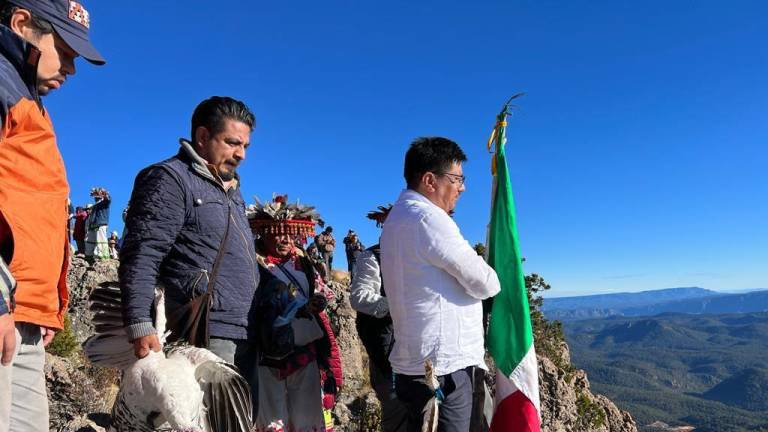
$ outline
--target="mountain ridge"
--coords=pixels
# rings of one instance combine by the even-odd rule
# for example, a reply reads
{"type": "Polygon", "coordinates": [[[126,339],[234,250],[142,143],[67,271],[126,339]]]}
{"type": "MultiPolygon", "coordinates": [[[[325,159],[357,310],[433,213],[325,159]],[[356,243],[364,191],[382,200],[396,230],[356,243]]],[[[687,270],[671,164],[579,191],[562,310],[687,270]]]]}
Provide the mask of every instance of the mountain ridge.
{"type": "Polygon", "coordinates": [[[716,314],[729,313],[747,313],[768,311],[768,290],[758,290],[745,293],[723,293],[696,287],[686,287],[636,293],[603,294],[594,296],[569,297],[554,299],[547,299],[542,309],[547,318],[566,321],[617,316],[651,316],[663,313],[716,314]]]}

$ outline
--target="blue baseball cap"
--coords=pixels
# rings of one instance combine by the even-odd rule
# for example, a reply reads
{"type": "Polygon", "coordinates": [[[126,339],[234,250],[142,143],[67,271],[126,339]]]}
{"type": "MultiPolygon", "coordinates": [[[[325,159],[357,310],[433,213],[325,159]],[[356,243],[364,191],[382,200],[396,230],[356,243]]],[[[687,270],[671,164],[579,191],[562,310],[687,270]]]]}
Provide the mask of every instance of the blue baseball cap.
{"type": "Polygon", "coordinates": [[[89,38],[90,18],[89,13],[80,2],[69,0],[9,0],[9,2],[17,6],[28,10],[37,16],[51,23],[58,35],[77,53],[91,63],[97,65],[105,65],[105,60],[91,43],[89,38]]]}

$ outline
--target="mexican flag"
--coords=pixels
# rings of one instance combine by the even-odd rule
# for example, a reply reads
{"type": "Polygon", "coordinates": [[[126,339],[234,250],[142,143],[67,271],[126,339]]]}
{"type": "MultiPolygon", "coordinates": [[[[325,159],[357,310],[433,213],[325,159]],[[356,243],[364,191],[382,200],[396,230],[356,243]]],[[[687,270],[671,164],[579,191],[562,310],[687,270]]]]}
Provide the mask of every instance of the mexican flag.
{"type": "Polygon", "coordinates": [[[494,298],[488,336],[488,348],[496,363],[496,386],[494,414],[491,423],[491,432],[540,432],[540,408],[537,361],[534,347],[531,320],[522,267],[515,217],[515,209],[505,154],[505,129],[510,106],[508,102],[498,116],[496,125],[488,143],[489,151],[495,143],[495,151],[492,163],[493,189],[491,219],[488,235],[488,263],[497,273],[501,286],[501,292],[494,298]]]}

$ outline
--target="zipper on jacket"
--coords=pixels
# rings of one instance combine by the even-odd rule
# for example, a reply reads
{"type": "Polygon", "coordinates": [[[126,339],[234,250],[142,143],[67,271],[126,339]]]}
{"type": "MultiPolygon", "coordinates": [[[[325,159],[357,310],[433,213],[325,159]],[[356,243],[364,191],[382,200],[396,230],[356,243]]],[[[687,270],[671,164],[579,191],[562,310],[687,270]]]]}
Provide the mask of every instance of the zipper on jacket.
{"type": "Polygon", "coordinates": [[[249,256],[254,263],[251,267],[252,277],[254,284],[255,288],[259,287],[256,281],[256,271],[255,256],[250,254],[252,248],[255,255],[255,247],[253,244],[253,242],[248,240],[248,236],[246,236],[236,222],[233,215],[230,212],[230,223],[235,225],[239,235],[244,242],[245,247],[248,252],[249,256]]]}

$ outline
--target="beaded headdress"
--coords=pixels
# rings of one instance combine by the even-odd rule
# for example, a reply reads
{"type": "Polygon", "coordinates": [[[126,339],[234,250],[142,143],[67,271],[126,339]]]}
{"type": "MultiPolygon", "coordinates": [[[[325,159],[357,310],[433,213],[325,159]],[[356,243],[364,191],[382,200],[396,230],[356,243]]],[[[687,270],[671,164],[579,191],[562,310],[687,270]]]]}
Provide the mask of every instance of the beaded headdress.
{"type": "Polygon", "coordinates": [[[271,201],[263,203],[256,197],[256,203],[248,206],[246,210],[246,215],[253,233],[278,235],[285,234],[302,237],[304,239],[315,236],[315,225],[324,226],[324,222],[313,206],[301,205],[298,200],[294,203],[288,203],[288,195],[274,195],[271,201]]]}

